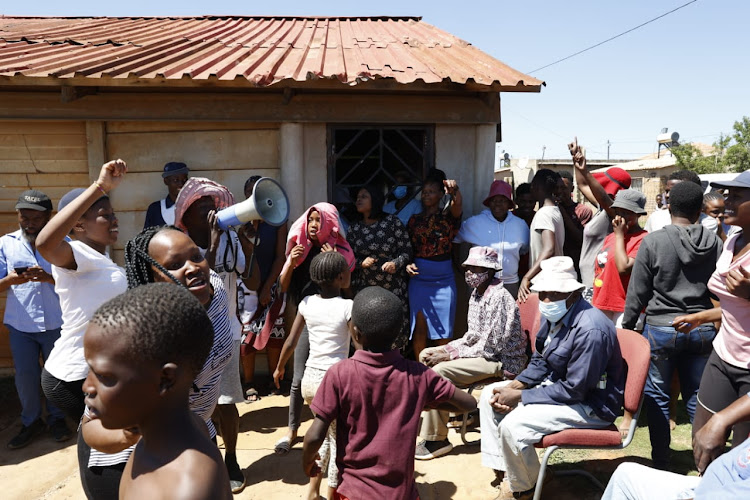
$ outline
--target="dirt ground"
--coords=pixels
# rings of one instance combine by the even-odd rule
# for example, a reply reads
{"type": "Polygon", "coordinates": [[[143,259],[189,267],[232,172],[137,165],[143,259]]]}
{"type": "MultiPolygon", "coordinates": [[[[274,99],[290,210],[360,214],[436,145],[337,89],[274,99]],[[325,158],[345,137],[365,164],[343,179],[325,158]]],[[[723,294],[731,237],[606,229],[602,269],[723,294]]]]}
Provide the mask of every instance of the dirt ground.
{"type": "MultiPolygon", "coordinates": [[[[264,396],[261,401],[239,405],[241,420],[237,456],[247,479],[247,488],[235,499],[297,499],[303,497],[307,481],[301,469],[301,443],[297,444],[287,456],[281,457],[273,453],[273,445],[284,433],[287,418],[288,396],[264,396]]],[[[55,443],[49,435],[40,436],[29,446],[20,450],[9,450],[4,446],[17,432],[20,426],[20,419],[11,420],[7,417],[0,422],[5,424],[0,432],[0,497],[7,499],[84,500],[77,467],[75,439],[63,444],[55,443]]],[[[421,500],[445,499],[480,500],[495,498],[497,492],[490,484],[494,476],[491,470],[481,466],[478,445],[468,446],[462,444],[458,433],[451,431],[450,438],[455,447],[449,455],[427,462],[416,461],[416,479],[421,500]]],[[[558,477],[546,485],[544,499],[598,499],[601,493],[585,480],[558,477]]],[[[588,469],[605,480],[624,454],[601,453],[596,456],[598,460],[584,464],[588,469]]],[[[0,415],[18,414],[18,407],[7,401],[0,410],[0,415]]],[[[308,410],[300,431],[305,432],[311,422],[311,415],[308,410]]],[[[479,439],[478,430],[467,434],[472,439],[479,439]]]]}

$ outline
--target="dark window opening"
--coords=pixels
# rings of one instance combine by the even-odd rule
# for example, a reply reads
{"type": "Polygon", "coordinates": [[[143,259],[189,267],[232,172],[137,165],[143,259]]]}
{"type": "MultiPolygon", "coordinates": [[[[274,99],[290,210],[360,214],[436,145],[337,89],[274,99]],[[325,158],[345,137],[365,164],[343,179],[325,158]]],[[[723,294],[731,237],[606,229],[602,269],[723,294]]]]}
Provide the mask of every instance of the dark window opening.
{"type": "Polygon", "coordinates": [[[396,184],[408,185],[411,198],[419,195],[419,189],[429,169],[434,167],[434,126],[363,126],[330,126],[328,130],[328,162],[329,198],[336,206],[354,202],[358,189],[365,185],[372,184],[383,190],[388,202],[391,198],[391,192],[396,184]]]}

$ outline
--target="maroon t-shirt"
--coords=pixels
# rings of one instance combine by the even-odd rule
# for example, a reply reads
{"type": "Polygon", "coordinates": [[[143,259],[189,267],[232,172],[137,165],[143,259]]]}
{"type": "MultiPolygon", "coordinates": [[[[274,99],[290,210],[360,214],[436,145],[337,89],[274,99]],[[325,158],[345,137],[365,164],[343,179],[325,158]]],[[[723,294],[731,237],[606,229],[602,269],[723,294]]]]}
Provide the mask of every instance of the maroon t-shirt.
{"type": "Polygon", "coordinates": [[[414,457],[420,416],[422,409],[431,408],[453,397],[455,386],[424,365],[404,359],[396,349],[382,354],[359,350],[351,358],[337,363],[328,370],[310,406],[314,413],[327,422],[337,421],[337,463],[339,471],[339,493],[351,500],[386,498],[394,500],[415,500],[418,496],[414,478],[414,457]]]}

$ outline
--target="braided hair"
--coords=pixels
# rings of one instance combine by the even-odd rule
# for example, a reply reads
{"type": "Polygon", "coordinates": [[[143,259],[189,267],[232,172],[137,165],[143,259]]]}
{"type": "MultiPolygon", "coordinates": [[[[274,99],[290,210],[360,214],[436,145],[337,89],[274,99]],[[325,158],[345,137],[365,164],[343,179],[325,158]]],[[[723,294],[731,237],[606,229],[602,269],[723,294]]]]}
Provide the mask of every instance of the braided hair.
{"type": "Polygon", "coordinates": [[[125,247],[125,268],[128,285],[128,289],[131,289],[154,282],[153,268],[157,269],[174,283],[184,288],[187,288],[165,268],[152,257],[148,253],[148,247],[153,237],[163,231],[172,230],[182,232],[176,226],[157,226],[144,229],[137,235],[128,241],[125,247]]]}
{"type": "Polygon", "coordinates": [[[339,275],[347,270],[348,266],[346,259],[340,253],[331,251],[333,252],[322,252],[313,258],[310,264],[309,272],[311,280],[316,284],[319,285],[332,283],[339,275]]]}

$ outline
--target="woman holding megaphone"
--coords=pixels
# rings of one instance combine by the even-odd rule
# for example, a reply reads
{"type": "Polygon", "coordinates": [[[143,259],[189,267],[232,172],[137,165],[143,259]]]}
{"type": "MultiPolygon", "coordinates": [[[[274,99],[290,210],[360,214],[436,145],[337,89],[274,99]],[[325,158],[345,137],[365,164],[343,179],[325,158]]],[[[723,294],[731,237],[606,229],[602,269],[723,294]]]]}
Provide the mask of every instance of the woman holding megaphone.
{"type": "MultiPolygon", "coordinates": [[[[306,297],[320,292],[318,286],[311,281],[309,269],[312,259],[322,252],[337,251],[345,257],[350,271],[354,270],[355,262],[354,254],[341,229],[338,211],[334,205],[321,201],[310,207],[291,226],[287,239],[285,264],[280,276],[281,292],[289,292],[289,304],[293,304],[295,311],[298,304],[306,297]]],[[[289,426],[288,433],[275,444],[275,453],[282,455],[288,453],[297,438],[297,433],[300,425],[303,400],[301,392],[301,383],[309,353],[309,341],[306,328],[298,340],[294,355],[294,373],[290,393],[289,426]]]]}

